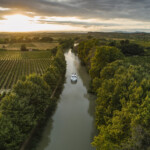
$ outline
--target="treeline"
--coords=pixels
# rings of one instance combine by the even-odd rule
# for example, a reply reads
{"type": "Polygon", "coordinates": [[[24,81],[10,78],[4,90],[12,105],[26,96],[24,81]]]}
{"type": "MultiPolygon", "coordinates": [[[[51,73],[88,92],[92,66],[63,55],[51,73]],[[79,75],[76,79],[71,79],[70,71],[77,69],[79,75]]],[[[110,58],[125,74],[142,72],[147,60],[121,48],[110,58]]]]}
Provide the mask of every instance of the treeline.
{"type": "Polygon", "coordinates": [[[119,39],[128,39],[126,40],[130,39],[134,39],[139,40],[149,41],[150,39],[150,35],[149,33],[145,33],[143,31],[143,33],[141,32],[137,33],[139,32],[135,33],[123,33],[119,32],[121,33],[117,32],[89,32],[88,35],[91,36],[99,38],[107,38],[111,39],[109,38],[114,39],[114,38],[119,39]]]}
{"type": "Polygon", "coordinates": [[[30,37],[32,38],[28,37],[18,37],[4,38],[0,38],[0,44],[16,43],[22,43],[37,42],[52,42],[55,40],[51,37],[46,36],[44,37],[30,37]]]}
{"type": "Polygon", "coordinates": [[[78,54],[80,58],[85,65],[87,65],[88,69],[90,69],[91,63],[91,59],[95,53],[97,47],[104,46],[114,47],[118,49],[126,56],[143,55],[145,54],[144,47],[140,46],[139,44],[133,43],[128,40],[117,40],[119,41],[114,40],[98,39],[94,39],[91,37],[92,39],[81,41],[79,45],[78,46],[78,54]]]}
{"type": "MultiPolygon", "coordinates": [[[[94,146],[99,150],[148,150],[150,147],[150,126],[149,128],[150,120],[150,76],[147,72],[147,68],[144,68],[144,66],[137,66],[130,63],[126,61],[126,57],[123,53],[123,51],[115,46],[109,46],[109,43],[101,45],[99,41],[95,39],[84,41],[79,44],[78,51],[79,56],[83,62],[87,65],[90,75],[92,79],[92,91],[97,94],[96,107],[96,125],[99,132],[97,136],[96,135],[92,144],[94,146]]],[[[127,47],[129,44],[127,41],[127,47]]]]}
{"type": "Polygon", "coordinates": [[[72,39],[59,39],[58,41],[60,45],[61,45],[63,49],[72,48],[73,48],[74,42],[74,40],[72,39]]]}
{"type": "Polygon", "coordinates": [[[120,49],[124,55],[128,56],[133,55],[140,55],[144,54],[144,47],[140,46],[139,44],[133,43],[132,43],[128,40],[120,40],[122,41],[117,42],[119,41],[112,41],[108,44],[111,46],[114,46],[120,49]]]}
{"type": "Polygon", "coordinates": [[[5,95],[1,97],[0,108],[0,149],[3,150],[18,150],[21,146],[24,141],[28,136],[32,129],[38,124],[40,120],[44,118],[46,109],[48,108],[52,111],[55,104],[56,104],[56,100],[55,98],[51,98],[51,96],[56,87],[62,85],[66,68],[66,64],[63,52],[62,53],[62,48],[58,47],[56,55],[52,58],[51,64],[43,76],[34,75],[26,76],[28,77],[23,77],[22,80],[18,81],[16,85],[15,85],[10,93],[5,95]]]}

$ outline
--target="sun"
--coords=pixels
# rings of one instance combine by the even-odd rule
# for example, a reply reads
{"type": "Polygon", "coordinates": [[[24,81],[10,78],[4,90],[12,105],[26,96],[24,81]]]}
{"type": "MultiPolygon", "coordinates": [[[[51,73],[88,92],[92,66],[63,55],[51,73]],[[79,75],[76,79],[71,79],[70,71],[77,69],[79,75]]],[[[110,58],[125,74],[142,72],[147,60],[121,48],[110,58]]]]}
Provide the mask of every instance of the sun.
{"type": "Polygon", "coordinates": [[[5,20],[4,23],[7,28],[10,32],[13,31],[11,32],[22,31],[20,32],[28,31],[31,24],[32,24],[31,19],[30,17],[24,15],[18,14],[14,14],[16,15],[12,15],[4,16],[5,20]]]}
{"type": "Polygon", "coordinates": [[[7,21],[13,25],[17,24],[15,23],[19,23],[23,24],[29,22],[30,18],[30,17],[24,15],[18,14],[13,15],[6,16],[3,18],[7,19],[7,21]]]}

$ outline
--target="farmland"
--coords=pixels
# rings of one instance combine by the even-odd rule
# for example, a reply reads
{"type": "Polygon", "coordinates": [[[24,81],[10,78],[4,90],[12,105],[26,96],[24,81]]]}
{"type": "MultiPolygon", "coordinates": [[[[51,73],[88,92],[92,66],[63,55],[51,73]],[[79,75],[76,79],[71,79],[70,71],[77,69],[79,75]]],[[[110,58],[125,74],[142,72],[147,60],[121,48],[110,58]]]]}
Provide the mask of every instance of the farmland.
{"type": "Polygon", "coordinates": [[[3,49],[4,46],[6,50],[20,50],[21,45],[24,44],[25,44],[28,49],[44,50],[56,48],[54,47],[58,46],[58,42],[46,43],[34,42],[30,42],[32,43],[14,43],[0,44],[0,49],[3,49]]]}
{"type": "Polygon", "coordinates": [[[44,73],[45,69],[49,66],[51,61],[52,55],[50,51],[33,51],[29,52],[13,51],[0,51],[0,87],[2,92],[5,89],[11,89],[14,84],[23,76],[25,76],[31,74],[36,74],[41,75],[44,73]]]}

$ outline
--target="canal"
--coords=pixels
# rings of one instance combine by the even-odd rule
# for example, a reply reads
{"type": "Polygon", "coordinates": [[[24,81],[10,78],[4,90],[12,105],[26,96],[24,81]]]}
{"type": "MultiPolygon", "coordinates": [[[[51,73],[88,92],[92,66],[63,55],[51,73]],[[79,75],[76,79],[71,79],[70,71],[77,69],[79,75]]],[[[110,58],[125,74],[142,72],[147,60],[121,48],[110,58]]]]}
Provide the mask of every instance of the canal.
{"type": "Polygon", "coordinates": [[[42,134],[42,138],[41,140],[37,145],[37,146],[36,150],[92,150],[96,149],[91,146],[91,143],[95,134],[94,119],[94,110],[95,106],[94,104],[95,96],[92,95],[88,93],[88,91],[90,79],[85,67],[80,64],[80,61],[76,55],[70,50],[69,50],[65,53],[66,63],[67,61],[66,81],[61,95],[60,96],[56,110],[53,116],[52,117],[47,123],[42,134]],[[72,73],[77,73],[78,79],[77,83],[71,83],[70,78],[72,73]]]}

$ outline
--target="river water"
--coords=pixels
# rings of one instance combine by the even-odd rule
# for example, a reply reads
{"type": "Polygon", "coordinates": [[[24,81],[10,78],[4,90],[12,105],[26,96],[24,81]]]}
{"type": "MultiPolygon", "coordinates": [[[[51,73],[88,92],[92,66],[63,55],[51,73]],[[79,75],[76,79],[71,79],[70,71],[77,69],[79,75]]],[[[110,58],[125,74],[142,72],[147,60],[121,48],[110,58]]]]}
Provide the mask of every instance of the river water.
{"type": "Polygon", "coordinates": [[[51,120],[50,118],[42,134],[42,138],[40,142],[38,144],[36,150],[94,150],[93,146],[92,148],[91,143],[95,134],[94,119],[94,103],[95,97],[87,92],[90,80],[89,76],[85,68],[80,63],[80,61],[76,55],[70,50],[68,50],[65,54],[65,56],[67,64],[66,79],[66,83],[64,84],[64,88],[61,95],[55,112],[51,120]],[[78,77],[78,80],[76,84],[71,83],[70,78],[72,73],[77,73],[78,77]]]}

